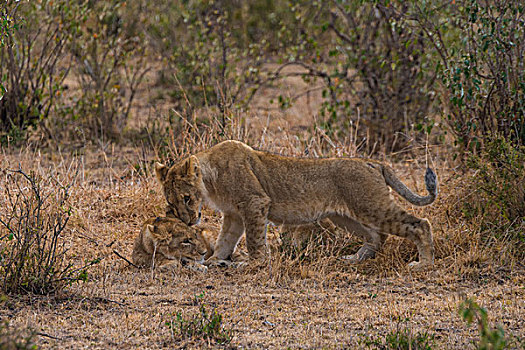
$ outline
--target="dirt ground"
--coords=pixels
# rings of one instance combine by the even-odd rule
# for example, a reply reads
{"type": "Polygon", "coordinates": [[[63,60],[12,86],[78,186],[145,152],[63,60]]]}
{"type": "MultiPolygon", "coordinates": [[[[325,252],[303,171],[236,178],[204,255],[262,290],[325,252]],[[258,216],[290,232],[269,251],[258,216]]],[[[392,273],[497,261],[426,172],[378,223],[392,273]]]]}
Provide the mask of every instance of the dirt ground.
{"type": "Polygon", "coordinates": [[[233,331],[233,339],[229,346],[235,348],[351,349],[364,347],[363,342],[366,337],[379,337],[399,327],[409,326],[413,332],[426,331],[435,335],[436,348],[461,349],[473,348],[472,343],[478,336],[474,326],[468,327],[459,317],[457,311],[458,305],[465,295],[473,297],[490,312],[491,318],[501,324],[508,333],[523,336],[524,322],[523,288],[517,286],[513,280],[504,282],[488,281],[483,285],[457,281],[444,281],[437,271],[421,279],[407,274],[397,277],[385,278],[363,275],[342,266],[336,280],[327,283],[318,278],[277,281],[270,279],[268,270],[248,274],[238,271],[213,270],[206,274],[182,272],[157,274],[153,279],[149,271],[106,269],[103,281],[94,281],[72,290],[73,296],[57,300],[21,298],[1,312],[19,325],[35,327],[40,331],[39,344],[44,348],[122,349],[127,348],[193,348],[206,347],[206,342],[183,341],[173,336],[168,324],[179,311],[184,315],[198,312],[198,307],[193,304],[194,296],[204,293],[204,302],[224,316],[226,327],[233,331]]]}

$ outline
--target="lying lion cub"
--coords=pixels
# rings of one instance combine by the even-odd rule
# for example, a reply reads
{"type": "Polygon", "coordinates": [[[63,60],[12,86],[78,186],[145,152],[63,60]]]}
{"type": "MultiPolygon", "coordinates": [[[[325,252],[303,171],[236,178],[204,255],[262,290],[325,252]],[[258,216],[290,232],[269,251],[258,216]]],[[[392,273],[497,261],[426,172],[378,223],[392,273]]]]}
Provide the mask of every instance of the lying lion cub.
{"type": "Polygon", "coordinates": [[[138,266],[158,266],[175,263],[179,263],[192,269],[202,271],[206,271],[206,266],[202,265],[203,260],[214,254],[208,239],[206,229],[198,230],[187,225],[179,219],[171,217],[158,217],[146,220],[135,241],[132,256],[133,263],[138,266]]]}

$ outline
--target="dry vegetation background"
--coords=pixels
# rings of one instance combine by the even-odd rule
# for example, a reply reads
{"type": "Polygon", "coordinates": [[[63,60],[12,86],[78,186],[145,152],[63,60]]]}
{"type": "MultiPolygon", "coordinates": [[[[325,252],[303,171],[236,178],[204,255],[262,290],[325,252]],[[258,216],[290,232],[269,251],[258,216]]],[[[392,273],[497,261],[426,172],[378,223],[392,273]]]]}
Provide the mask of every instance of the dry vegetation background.
{"type": "MultiPolygon", "coordinates": [[[[248,1],[41,1],[1,1],[0,39],[0,349],[51,348],[171,348],[484,349],[525,348],[525,150],[524,6],[517,1],[248,1]],[[437,262],[432,269],[416,273],[405,268],[418,254],[413,244],[391,236],[376,258],[359,265],[349,265],[337,257],[355,252],[361,243],[344,232],[318,228],[299,250],[282,227],[269,226],[270,261],[265,266],[213,269],[204,274],[180,267],[169,270],[136,269],[119,256],[128,257],[143,220],[164,214],[164,198],[151,170],[154,160],[174,161],[227,139],[239,139],[257,148],[287,155],[313,157],[340,156],[372,157],[390,163],[409,187],[424,193],[423,173],[428,165],[437,171],[440,195],[430,207],[416,208],[401,200],[402,206],[433,223],[437,262]]],[[[219,231],[220,213],[205,208],[204,220],[219,231]]]]}

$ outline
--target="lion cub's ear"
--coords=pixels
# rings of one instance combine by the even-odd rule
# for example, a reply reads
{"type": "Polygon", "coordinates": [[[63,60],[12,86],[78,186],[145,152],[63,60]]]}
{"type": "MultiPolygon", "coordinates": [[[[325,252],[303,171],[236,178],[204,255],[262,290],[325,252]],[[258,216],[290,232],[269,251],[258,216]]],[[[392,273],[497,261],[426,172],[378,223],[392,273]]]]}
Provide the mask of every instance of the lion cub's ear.
{"type": "Polygon", "coordinates": [[[153,233],[155,229],[153,225],[149,224],[145,226],[145,236],[151,239],[153,239],[153,233]]]}
{"type": "Polygon", "coordinates": [[[158,162],[155,162],[155,170],[157,178],[161,184],[165,179],[168,171],[168,167],[158,162]]]}
{"type": "Polygon", "coordinates": [[[191,156],[185,161],[184,166],[184,171],[189,178],[195,179],[198,177],[200,168],[200,164],[198,158],[195,156],[191,156]]]}
{"type": "Polygon", "coordinates": [[[170,239],[172,235],[168,234],[165,233],[167,232],[159,232],[154,225],[148,224],[145,229],[145,236],[150,239],[156,244],[170,239]]]}

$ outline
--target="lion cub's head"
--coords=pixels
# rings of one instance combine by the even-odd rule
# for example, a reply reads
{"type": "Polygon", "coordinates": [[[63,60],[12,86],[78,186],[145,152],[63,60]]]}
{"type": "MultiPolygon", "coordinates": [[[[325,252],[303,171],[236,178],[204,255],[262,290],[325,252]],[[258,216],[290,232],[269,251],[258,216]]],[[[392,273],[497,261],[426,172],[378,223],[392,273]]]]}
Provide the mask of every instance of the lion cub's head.
{"type": "Polygon", "coordinates": [[[200,212],[201,208],[203,187],[202,182],[202,176],[198,159],[194,155],[170,167],[158,163],[154,164],[157,177],[163,188],[165,198],[168,204],[167,215],[172,215],[180,219],[189,226],[194,225],[198,223],[201,215],[200,212]]]}
{"type": "Polygon", "coordinates": [[[207,237],[200,231],[190,227],[180,220],[176,218],[166,217],[158,217],[155,219],[150,219],[145,222],[139,235],[135,241],[132,257],[133,263],[139,266],[151,266],[153,257],[155,255],[155,265],[161,265],[174,260],[179,261],[183,264],[190,263],[201,263],[211,250],[207,237]]]}

